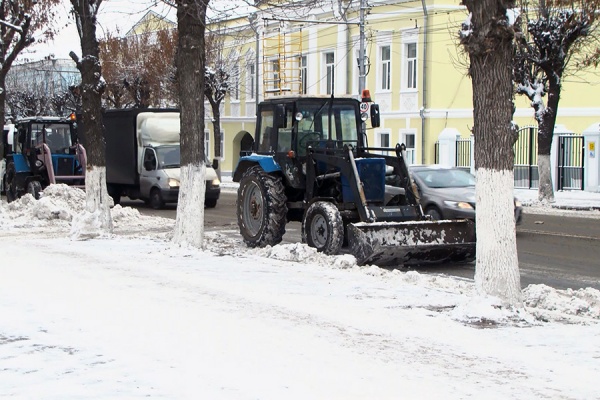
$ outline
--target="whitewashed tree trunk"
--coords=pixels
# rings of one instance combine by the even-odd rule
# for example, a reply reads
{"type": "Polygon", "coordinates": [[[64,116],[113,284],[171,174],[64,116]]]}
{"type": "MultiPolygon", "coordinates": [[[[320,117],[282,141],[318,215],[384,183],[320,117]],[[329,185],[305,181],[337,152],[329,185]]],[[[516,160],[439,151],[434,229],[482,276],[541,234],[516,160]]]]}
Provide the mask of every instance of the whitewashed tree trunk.
{"type": "Polygon", "coordinates": [[[538,155],[538,168],[539,178],[538,195],[538,199],[542,202],[546,202],[551,203],[555,202],[553,186],[551,174],[551,157],[548,155],[538,155]]]}
{"type": "Polygon", "coordinates": [[[475,284],[480,293],[496,296],[512,305],[518,306],[522,304],[516,240],[516,233],[514,217],[514,203],[513,192],[514,180],[512,171],[500,171],[481,168],[476,171],[476,202],[477,206],[476,219],[476,226],[477,230],[475,284]]]}
{"type": "Polygon", "coordinates": [[[85,182],[86,198],[86,203],[85,210],[80,214],[75,215],[72,222],[70,236],[72,240],[84,240],[92,238],[111,234],[113,230],[113,226],[110,208],[112,200],[108,194],[106,187],[106,167],[93,166],[87,169],[85,182]]]}
{"type": "Polygon", "coordinates": [[[469,55],[470,62],[469,69],[473,87],[474,143],[474,158],[476,174],[476,223],[477,245],[475,283],[481,294],[495,296],[501,299],[506,306],[522,307],[514,215],[513,191],[514,179],[514,157],[513,146],[518,136],[515,126],[512,122],[514,92],[512,70],[514,27],[508,22],[507,11],[515,7],[515,0],[462,0],[470,13],[469,19],[463,24],[461,32],[461,43],[469,55]]]}
{"type": "Polygon", "coordinates": [[[186,165],[181,168],[180,183],[180,189],[178,201],[177,214],[173,241],[178,244],[200,248],[204,248],[204,213],[205,193],[206,183],[205,179],[206,173],[206,165],[202,163],[198,165],[186,165]]]}

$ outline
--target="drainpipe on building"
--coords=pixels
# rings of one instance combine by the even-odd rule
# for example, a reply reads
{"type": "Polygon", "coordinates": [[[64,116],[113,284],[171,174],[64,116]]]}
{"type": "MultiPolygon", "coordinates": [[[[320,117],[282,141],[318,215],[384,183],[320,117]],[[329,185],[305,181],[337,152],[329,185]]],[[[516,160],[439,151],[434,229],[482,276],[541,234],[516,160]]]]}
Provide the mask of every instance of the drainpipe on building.
{"type": "Polygon", "coordinates": [[[424,19],[423,46],[423,50],[422,87],[423,85],[422,94],[422,106],[420,111],[421,123],[421,163],[424,164],[425,162],[425,137],[426,119],[425,115],[427,104],[427,54],[428,32],[428,12],[426,2],[426,0],[421,0],[422,4],[424,19]]]}

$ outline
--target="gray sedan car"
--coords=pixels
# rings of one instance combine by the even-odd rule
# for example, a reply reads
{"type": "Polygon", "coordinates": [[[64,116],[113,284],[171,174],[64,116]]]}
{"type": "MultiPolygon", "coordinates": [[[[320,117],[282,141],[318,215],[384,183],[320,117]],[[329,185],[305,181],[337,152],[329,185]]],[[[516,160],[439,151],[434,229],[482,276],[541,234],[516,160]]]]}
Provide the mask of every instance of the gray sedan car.
{"type": "MultiPolygon", "coordinates": [[[[410,171],[417,187],[421,198],[421,204],[425,213],[431,216],[433,220],[450,219],[468,219],[475,220],[475,177],[464,169],[435,166],[411,166],[410,171]]],[[[520,224],[522,217],[522,210],[520,202],[515,198],[515,223],[520,224]]]]}

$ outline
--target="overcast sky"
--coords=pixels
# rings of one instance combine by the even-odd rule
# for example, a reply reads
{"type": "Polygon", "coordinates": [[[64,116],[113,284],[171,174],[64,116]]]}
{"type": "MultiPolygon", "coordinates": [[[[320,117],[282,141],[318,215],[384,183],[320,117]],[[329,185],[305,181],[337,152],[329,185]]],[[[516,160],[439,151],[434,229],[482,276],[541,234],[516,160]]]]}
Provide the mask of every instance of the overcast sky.
{"type": "MultiPolygon", "coordinates": [[[[99,39],[110,33],[119,32],[118,36],[124,35],[150,10],[164,16],[170,20],[176,22],[176,10],[167,5],[162,0],[104,0],[98,15],[98,22],[97,35],[99,39]]],[[[70,15],[71,5],[70,0],[62,0],[62,4],[58,6],[64,16],[64,20],[56,23],[61,29],[55,39],[47,43],[39,43],[29,47],[19,55],[18,61],[23,62],[39,60],[51,55],[58,59],[69,58],[69,51],[75,51],[79,56],[81,49],[78,34],[73,19],[70,15]]],[[[208,14],[211,15],[211,10],[218,10],[229,16],[239,14],[247,15],[249,0],[215,0],[210,2],[208,14]]],[[[35,36],[36,40],[43,37],[39,31],[35,36]]]]}
{"type": "MultiPolygon", "coordinates": [[[[150,10],[166,16],[171,20],[176,21],[175,12],[162,2],[151,2],[147,0],[110,0],[103,2],[98,17],[99,22],[97,33],[99,38],[104,37],[106,33],[119,30],[122,36],[150,10]]],[[[32,45],[21,54],[19,60],[38,60],[52,54],[57,59],[70,58],[68,53],[73,50],[80,55],[81,49],[78,34],[73,19],[70,15],[71,4],[69,0],[63,0],[59,7],[65,17],[60,23],[62,28],[57,36],[53,41],[32,45]]],[[[35,37],[39,39],[42,35],[38,33],[35,37]]]]}

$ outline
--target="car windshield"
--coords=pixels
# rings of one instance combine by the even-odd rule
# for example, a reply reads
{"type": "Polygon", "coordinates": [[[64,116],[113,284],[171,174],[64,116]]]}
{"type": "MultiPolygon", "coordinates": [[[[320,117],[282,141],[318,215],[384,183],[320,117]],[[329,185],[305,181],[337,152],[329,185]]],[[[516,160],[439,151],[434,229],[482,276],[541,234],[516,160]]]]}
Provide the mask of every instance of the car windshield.
{"type": "Polygon", "coordinates": [[[441,188],[464,187],[475,186],[475,177],[470,173],[460,169],[425,169],[413,171],[413,174],[417,175],[424,184],[432,188],[441,188]]]}

